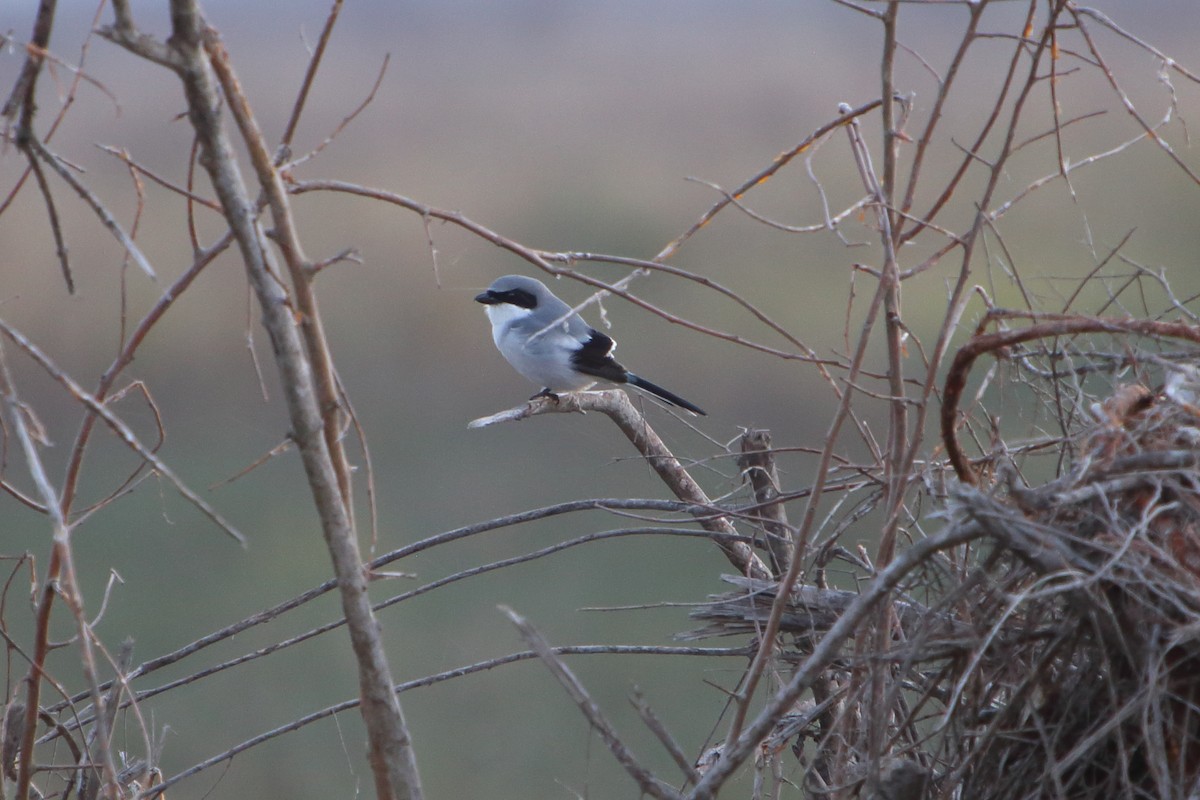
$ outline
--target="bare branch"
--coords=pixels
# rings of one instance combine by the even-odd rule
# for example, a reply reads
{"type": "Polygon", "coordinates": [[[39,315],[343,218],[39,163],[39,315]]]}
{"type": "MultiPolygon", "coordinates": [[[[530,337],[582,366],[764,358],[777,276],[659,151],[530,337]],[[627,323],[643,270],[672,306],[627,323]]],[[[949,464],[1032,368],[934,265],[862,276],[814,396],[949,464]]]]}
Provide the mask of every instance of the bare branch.
{"type": "Polygon", "coordinates": [[[366,577],[354,536],[347,469],[337,435],[337,392],[319,317],[280,180],[222,48],[203,21],[194,0],[172,0],[172,46],[185,65],[181,75],[189,102],[190,117],[204,154],[202,158],[238,242],[246,269],[257,295],[279,368],[292,425],[291,433],[301,455],[335,571],[357,661],[376,792],[380,799],[420,800],[422,793],[410,738],[399,703],[391,690],[390,668],[366,590],[366,577]],[[220,103],[212,70],[218,74],[272,209],[277,238],[291,272],[299,306],[305,313],[303,342],[290,309],[291,303],[268,257],[254,222],[253,207],[237,168],[230,142],[220,122],[220,103]],[[205,58],[205,48],[212,56],[211,64],[205,58]]]}
{"type": "MultiPolygon", "coordinates": [[[[15,432],[22,448],[27,468],[49,513],[53,537],[54,567],[61,565],[57,578],[61,581],[61,595],[74,616],[81,653],[82,667],[95,709],[104,710],[104,699],[99,688],[91,629],[84,615],[83,603],[75,571],[70,529],[60,512],[56,493],[45,472],[41,457],[25,423],[4,351],[0,347],[0,404],[7,429],[15,432]]],[[[36,641],[35,662],[31,664],[26,697],[25,725],[18,757],[19,764],[15,789],[18,796],[26,796],[29,791],[33,765],[33,742],[36,731],[35,718],[39,708],[39,694],[48,642],[48,629],[40,625],[36,641]]],[[[116,785],[116,771],[112,752],[105,737],[100,737],[96,743],[99,763],[105,785],[111,787],[116,785]]],[[[45,618],[53,597],[52,592],[45,592],[42,601],[41,616],[45,618]]],[[[8,771],[11,765],[5,763],[4,771],[8,771]]]]}
{"type": "Polygon", "coordinates": [[[796,145],[780,154],[772,161],[771,165],[744,182],[708,210],[690,227],[666,246],[655,256],[654,261],[665,261],[673,256],[684,243],[695,233],[708,224],[715,215],[735,200],[739,200],[751,189],[765,182],[798,155],[804,152],[830,132],[847,124],[852,120],[869,113],[882,105],[883,100],[875,100],[855,108],[839,109],[839,116],[834,120],[822,126],[796,145]]]}
{"type": "MultiPolygon", "coordinates": [[[[607,415],[630,441],[673,493],[684,502],[706,507],[712,505],[708,497],[635,408],[622,390],[564,393],[556,398],[537,398],[519,407],[471,422],[469,427],[477,428],[501,422],[516,421],[546,413],[566,413],[598,411],[607,415]]],[[[747,545],[718,538],[715,542],[739,573],[752,577],[769,578],[771,572],[747,545]]],[[[701,517],[698,522],[708,531],[719,534],[737,534],[732,525],[725,517],[701,517]]]]}
{"type": "Polygon", "coordinates": [[[792,530],[787,521],[786,510],[782,503],[777,502],[781,491],[780,479],[771,448],[771,439],[768,431],[755,429],[747,431],[741,438],[741,455],[737,463],[754,488],[755,498],[762,509],[763,529],[766,535],[766,547],[772,558],[772,571],[777,576],[788,573],[793,554],[792,530]]]}
{"type": "Polygon", "coordinates": [[[281,153],[290,148],[311,88],[343,5],[343,0],[334,0],[311,57],[294,104],[292,112],[285,126],[280,142],[281,153]]]}
{"type": "Polygon", "coordinates": [[[55,243],[62,273],[69,293],[74,294],[75,287],[69,260],[69,251],[63,235],[57,211],[49,185],[36,157],[30,155],[28,163],[37,183],[46,205],[48,220],[55,243]]]}

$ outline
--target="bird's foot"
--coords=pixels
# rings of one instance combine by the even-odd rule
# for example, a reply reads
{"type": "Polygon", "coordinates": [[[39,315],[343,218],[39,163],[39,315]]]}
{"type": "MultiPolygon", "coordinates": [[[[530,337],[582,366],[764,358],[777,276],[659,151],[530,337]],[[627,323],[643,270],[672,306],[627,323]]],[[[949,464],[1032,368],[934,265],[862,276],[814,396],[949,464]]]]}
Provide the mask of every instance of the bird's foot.
{"type": "Polygon", "coordinates": [[[559,401],[559,396],[548,388],[544,388],[543,390],[530,397],[529,400],[532,401],[541,398],[547,398],[552,400],[557,404],[559,401]]]}

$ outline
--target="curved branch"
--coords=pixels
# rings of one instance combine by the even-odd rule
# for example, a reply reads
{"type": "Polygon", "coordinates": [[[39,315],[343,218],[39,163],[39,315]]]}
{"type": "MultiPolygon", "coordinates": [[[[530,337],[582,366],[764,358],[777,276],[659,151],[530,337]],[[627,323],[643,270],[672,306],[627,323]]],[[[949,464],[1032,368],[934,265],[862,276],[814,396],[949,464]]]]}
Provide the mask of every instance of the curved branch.
{"type": "MultiPolygon", "coordinates": [[[[1165,322],[1142,319],[1107,319],[1054,315],[1054,319],[1019,330],[1003,331],[976,335],[958,350],[951,364],[945,381],[941,414],[941,433],[949,460],[960,480],[970,485],[977,484],[977,477],[963,453],[957,439],[957,407],[965,386],[967,377],[974,362],[980,355],[1037,339],[1085,333],[1123,333],[1144,336],[1181,339],[1200,344],[1200,327],[1180,322],[1165,322]]],[[[990,314],[983,324],[996,316],[990,314]]]]}

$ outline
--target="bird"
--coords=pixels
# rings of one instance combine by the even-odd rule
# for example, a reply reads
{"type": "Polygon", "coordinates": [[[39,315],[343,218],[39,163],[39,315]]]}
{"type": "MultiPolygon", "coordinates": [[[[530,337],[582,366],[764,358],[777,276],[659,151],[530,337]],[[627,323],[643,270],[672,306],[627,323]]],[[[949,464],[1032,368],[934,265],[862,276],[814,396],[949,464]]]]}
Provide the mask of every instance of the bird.
{"type": "Polygon", "coordinates": [[[611,357],[616,345],[612,338],[592,328],[564,302],[554,295],[541,281],[522,275],[508,275],[496,279],[487,290],[475,296],[474,300],[483,305],[492,326],[492,338],[498,350],[519,374],[544,388],[530,398],[547,397],[557,398],[557,393],[587,389],[600,380],[637,387],[668,403],[698,415],[707,415],[698,406],[632,373],[611,357]]]}

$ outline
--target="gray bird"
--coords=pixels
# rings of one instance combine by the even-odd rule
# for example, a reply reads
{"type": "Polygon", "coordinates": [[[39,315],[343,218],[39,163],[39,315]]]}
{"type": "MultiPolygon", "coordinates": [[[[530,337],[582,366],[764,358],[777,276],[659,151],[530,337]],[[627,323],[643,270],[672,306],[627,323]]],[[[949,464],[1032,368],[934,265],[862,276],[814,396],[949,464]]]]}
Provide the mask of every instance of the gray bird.
{"type": "Polygon", "coordinates": [[[519,275],[508,275],[498,279],[484,292],[474,297],[475,301],[483,304],[492,326],[493,341],[500,352],[521,375],[544,388],[535,396],[555,396],[557,392],[584,390],[601,380],[617,384],[627,384],[644,390],[671,404],[703,416],[703,410],[684,399],[632,373],[612,358],[615,342],[608,336],[592,328],[565,303],[558,298],[539,280],[519,275]]]}

